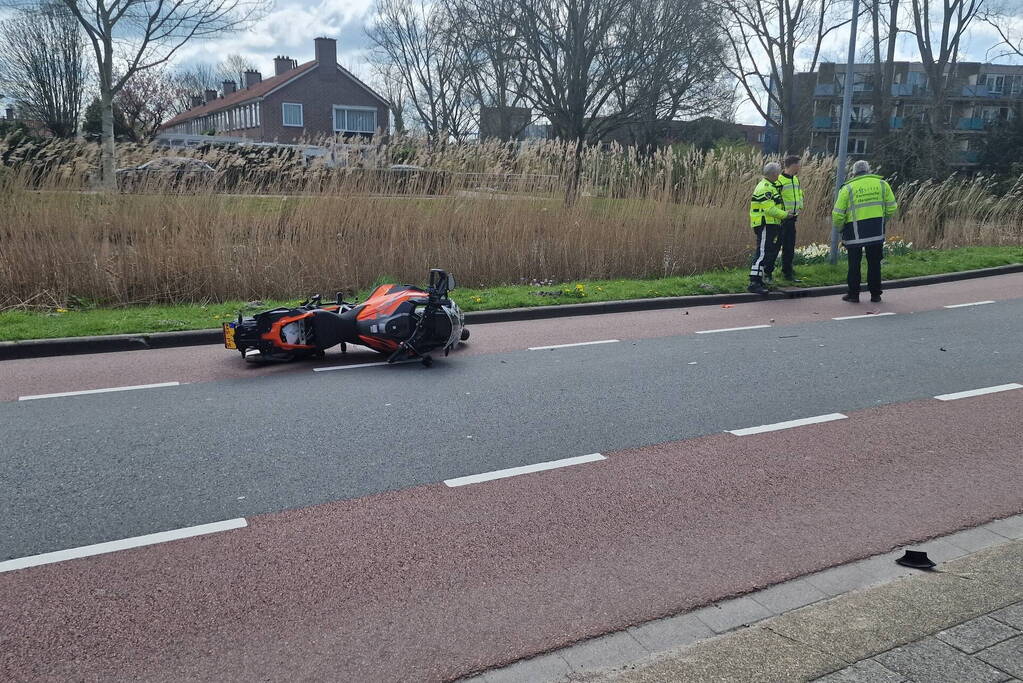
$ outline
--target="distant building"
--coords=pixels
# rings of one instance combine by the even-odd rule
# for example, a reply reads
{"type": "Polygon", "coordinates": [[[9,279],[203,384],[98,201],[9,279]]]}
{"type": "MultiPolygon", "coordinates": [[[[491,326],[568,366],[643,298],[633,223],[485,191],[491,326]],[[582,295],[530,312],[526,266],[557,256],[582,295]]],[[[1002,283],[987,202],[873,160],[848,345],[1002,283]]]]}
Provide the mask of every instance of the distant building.
{"type": "Polygon", "coordinates": [[[514,140],[522,140],[526,138],[526,132],[532,121],[532,109],[528,107],[500,107],[480,106],[480,127],[479,136],[481,140],[496,139],[507,141],[514,140]]]}
{"type": "Polygon", "coordinates": [[[701,149],[710,149],[723,140],[747,144],[759,151],[763,148],[764,126],[739,124],[708,116],[689,120],[662,120],[629,124],[615,129],[602,136],[601,141],[606,144],[615,143],[628,146],[652,144],[656,147],[660,148],[676,144],[690,144],[701,149]]]}
{"type": "MultiPolygon", "coordinates": [[[[1023,110],[1023,65],[999,65],[970,62],[956,64],[949,78],[947,105],[937,121],[952,134],[957,153],[952,160],[957,167],[968,168],[977,163],[982,142],[993,122],[1013,118],[1023,110]]],[[[798,113],[793,139],[793,149],[809,148],[812,153],[837,153],[843,96],[846,79],[846,64],[824,63],[815,72],[798,74],[796,85],[798,113]]],[[[889,123],[890,130],[896,133],[913,120],[930,116],[930,98],[927,75],[921,63],[895,62],[894,67],[894,82],[891,86],[893,111],[889,123]]],[[[857,64],[854,68],[850,136],[847,149],[852,157],[870,156],[874,145],[874,64],[857,64]]],[[[777,131],[769,131],[768,142],[777,143],[771,136],[777,131]]]]}
{"type": "Polygon", "coordinates": [[[298,65],[292,58],[280,56],[275,59],[275,75],[264,80],[258,71],[246,72],[240,88],[234,81],[225,81],[221,92],[208,90],[202,95],[193,97],[193,107],[162,125],[160,136],[211,134],[237,137],[263,142],[293,143],[329,136],[348,138],[366,138],[389,131],[389,111],[387,101],[367,85],[337,63],[336,40],[328,38],[315,38],[315,60],[298,65]]]}

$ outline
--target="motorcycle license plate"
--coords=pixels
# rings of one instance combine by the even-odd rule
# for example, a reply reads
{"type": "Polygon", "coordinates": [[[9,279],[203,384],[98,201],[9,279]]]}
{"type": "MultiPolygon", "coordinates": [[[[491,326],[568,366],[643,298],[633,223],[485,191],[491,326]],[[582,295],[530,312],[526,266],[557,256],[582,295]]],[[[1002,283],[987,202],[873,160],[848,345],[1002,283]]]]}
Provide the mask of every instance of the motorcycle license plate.
{"type": "Polygon", "coordinates": [[[224,344],[227,349],[237,349],[237,346],[235,342],[235,323],[224,323],[222,326],[223,330],[224,344]]]}

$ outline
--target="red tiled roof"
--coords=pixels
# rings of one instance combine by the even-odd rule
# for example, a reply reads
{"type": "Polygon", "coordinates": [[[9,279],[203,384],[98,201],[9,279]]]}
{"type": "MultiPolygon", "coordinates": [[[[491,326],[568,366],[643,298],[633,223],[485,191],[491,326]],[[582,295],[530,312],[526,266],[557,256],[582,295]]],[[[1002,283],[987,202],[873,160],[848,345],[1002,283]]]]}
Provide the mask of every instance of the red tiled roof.
{"type": "Polygon", "coordinates": [[[233,93],[181,113],[161,125],[160,129],[166,129],[177,124],[229,108],[242,103],[262,96],[284,83],[308,71],[318,63],[314,60],[305,63],[280,75],[263,80],[249,88],[237,90],[233,93]]]}

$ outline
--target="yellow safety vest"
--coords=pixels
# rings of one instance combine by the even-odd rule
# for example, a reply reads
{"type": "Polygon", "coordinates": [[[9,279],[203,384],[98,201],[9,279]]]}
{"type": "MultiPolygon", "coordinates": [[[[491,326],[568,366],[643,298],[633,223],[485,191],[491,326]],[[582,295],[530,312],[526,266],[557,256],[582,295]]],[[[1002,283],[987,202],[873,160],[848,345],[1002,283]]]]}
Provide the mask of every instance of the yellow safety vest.
{"type": "Polygon", "coordinates": [[[779,176],[778,184],[780,188],[784,208],[788,211],[801,212],[804,205],[803,198],[803,194],[798,176],[788,176],[784,173],[779,176]]]}
{"type": "Polygon", "coordinates": [[[866,174],[851,178],[839,191],[832,217],[834,227],[843,231],[843,241],[848,245],[866,244],[884,240],[884,222],[896,213],[898,206],[893,192],[889,184],[878,175],[866,174]]]}
{"type": "Polygon", "coordinates": [[[762,178],[756,187],[752,196],[749,214],[751,227],[755,228],[764,225],[777,225],[787,217],[780,191],[777,185],[766,178],[762,178]]]}

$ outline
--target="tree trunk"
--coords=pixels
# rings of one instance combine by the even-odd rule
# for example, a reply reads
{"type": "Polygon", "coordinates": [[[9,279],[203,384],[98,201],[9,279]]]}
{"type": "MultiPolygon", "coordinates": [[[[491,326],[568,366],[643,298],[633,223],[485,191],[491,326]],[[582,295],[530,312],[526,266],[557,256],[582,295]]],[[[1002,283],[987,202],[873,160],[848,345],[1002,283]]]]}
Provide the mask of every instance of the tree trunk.
{"type": "Polygon", "coordinates": [[[573,157],[573,162],[571,171],[566,188],[565,206],[573,206],[578,200],[582,166],[582,154],[584,146],[584,138],[578,135],[573,157]]]}

